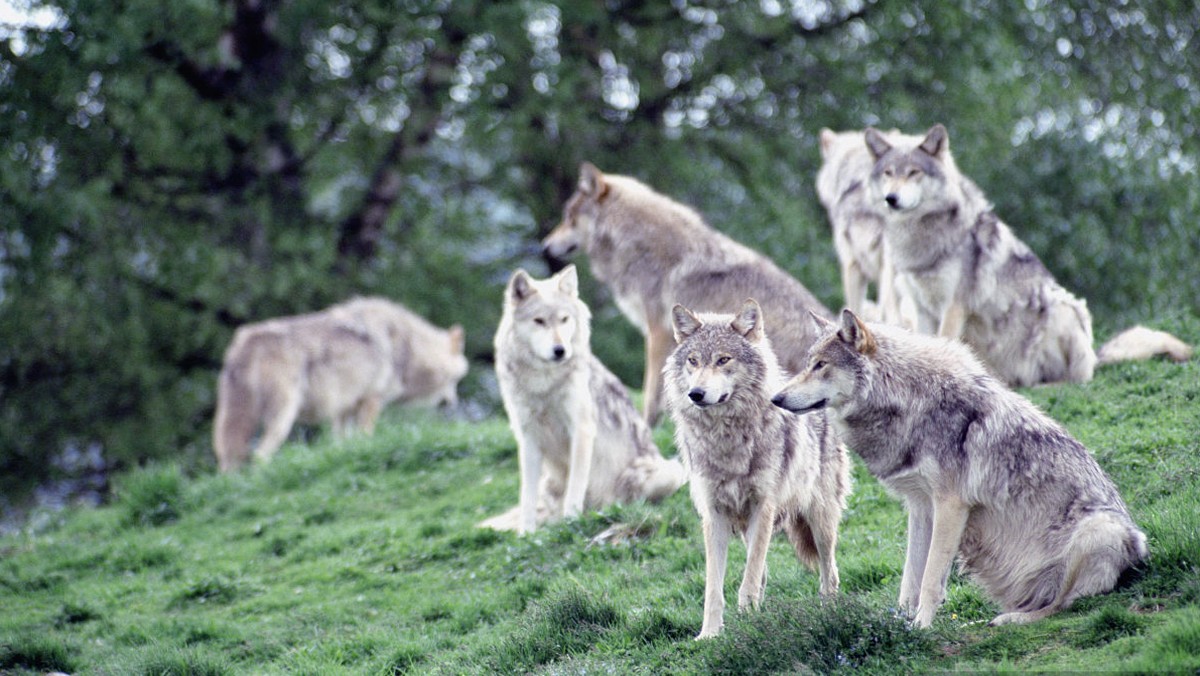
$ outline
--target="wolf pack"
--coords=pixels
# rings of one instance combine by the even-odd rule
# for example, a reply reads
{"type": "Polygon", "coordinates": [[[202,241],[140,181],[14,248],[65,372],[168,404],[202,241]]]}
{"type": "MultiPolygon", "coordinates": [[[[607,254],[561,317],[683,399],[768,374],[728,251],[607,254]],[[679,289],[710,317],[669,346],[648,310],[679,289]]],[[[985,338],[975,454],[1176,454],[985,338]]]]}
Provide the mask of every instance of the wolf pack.
{"type": "MultiPolygon", "coordinates": [[[[544,254],[566,266],[542,280],[519,268],[508,279],[493,346],[496,380],[518,449],[518,504],[478,526],[527,534],[554,521],[622,502],[662,500],[686,484],[701,523],[706,567],[700,639],[720,635],[724,620],[724,582],[731,537],[741,536],[747,554],[737,598],[739,612],[759,608],[765,593],[767,551],[775,533],[783,531],[801,563],[816,570],[823,599],[838,594],[837,533],[851,492],[851,452],[907,510],[907,544],[898,603],[920,629],[932,625],[955,561],[1002,609],[991,624],[1030,623],[1067,608],[1078,598],[1106,592],[1148,556],[1147,541],[1109,478],[1083,444],[1011,387],[1088,382],[1099,364],[1164,355],[1179,362],[1191,359],[1192,348],[1170,334],[1135,326],[1096,349],[1087,303],[1059,284],[1030,248],[1000,219],[980,189],[956,168],[945,127],[938,123],[921,136],[873,129],[821,133],[817,195],[830,220],[846,306],[836,315],[772,260],[717,231],[694,210],[631,177],[605,173],[586,161],[559,223],[542,241],[544,254]],[[641,413],[620,380],[590,351],[591,313],[579,294],[579,274],[569,257],[586,255],[591,272],[646,341],[641,413]],[[650,431],[668,413],[678,456],[664,458],[650,431]]],[[[329,422],[335,435],[371,430],[387,403],[452,404],[467,368],[462,327],[439,328],[390,300],[358,297],[320,312],[249,324],[236,331],[219,378],[213,446],[221,472],[270,459],[296,422],[329,422]]]]}

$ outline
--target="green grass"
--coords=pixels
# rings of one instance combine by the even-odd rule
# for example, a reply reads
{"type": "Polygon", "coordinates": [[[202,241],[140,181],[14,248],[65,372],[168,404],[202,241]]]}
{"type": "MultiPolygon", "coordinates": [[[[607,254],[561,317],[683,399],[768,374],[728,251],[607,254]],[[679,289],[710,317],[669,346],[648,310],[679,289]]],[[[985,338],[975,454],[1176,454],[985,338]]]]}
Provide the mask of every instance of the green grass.
{"type": "MultiPolygon", "coordinates": [[[[474,524],[515,504],[518,480],[515,444],[503,419],[453,423],[433,414],[395,412],[371,438],[286,446],[271,464],[230,476],[189,476],[177,465],[149,467],[116,478],[112,504],[39,519],[36,531],[0,538],[0,673],[29,674],[53,671],[100,674],[697,673],[887,673],[941,670],[1196,673],[1200,662],[1200,360],[1183,365],[1154,362],[1106,367],[1087,385],[1040,387],[1025,393],[1087,444],[1121,489],[1151,545],[1151,560],[1111,594],[1083,600],[1068,611],[1031,626],[988,628],[997,607],[969,582],[954,575],[946,603],[931,630],[913,631],[894,609],[903,558],[905,518],[900,506],[858,464],[838,552],[843,592],[835,601],[818,601],[816,575],[800,567],[782,540],[771,547],[765,605],[757,613],[737,614],[734,601],[745,552],[740,543],[733,545],[725,590],[730,601],[724,635],[708,642],[691,640],[700,627],[704,563],[700,526],[685,489],[661,504],[620,506],[550,527],[526,538],[476,529],[474,524]]],[[[669,429],[659,428],[654,438],[672,454],[669,429]]]]}

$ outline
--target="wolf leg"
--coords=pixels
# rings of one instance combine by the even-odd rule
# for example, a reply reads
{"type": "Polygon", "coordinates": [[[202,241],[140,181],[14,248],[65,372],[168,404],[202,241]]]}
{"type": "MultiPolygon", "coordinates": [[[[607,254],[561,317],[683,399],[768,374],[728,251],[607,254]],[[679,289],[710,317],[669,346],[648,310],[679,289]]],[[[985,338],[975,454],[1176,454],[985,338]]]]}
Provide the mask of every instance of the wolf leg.
{"type": "Polygon", "coordinates": [[[967,313],[965,306],[962,302],[955,300],[950,303],[941,316],[939,325],[937,331],[937,335],[955,340],[961,339],[965,328],[967,313]]]}
{"type": "Polygon", "coordinates": [[[728,519],[713,510],[703,517],[703,529],[705,545],[706,566],[704,606],[702,627],[697,639],[715,637],[720,633],[723,626],[723,614],[725,602],[723,589],[729,540],[731,535],[731,525],[728,519]]]}
{"type": "Polygon", "coordinates": [[[866,303],[867,296],[866,291],[867,284],[860,265],[852,258],[841,265],[841,273],[846,306],[857,314],[861,314],[866,303]]]}
{"type": "Polygon", "coordinates": [[[915,613],[919,603],[921,581],[926,567],[926,562],[929,552],[933,521],[933,507],[929,497],[924,495],[911,495],[906,497],[906,510],[908,514],[908,526],[906,558],[901,581],[899,603],[901,609],[910,613],[915,613]]]}
{"type": "Polygon", "coordinates": [[[743,577],[738,596],[738,609],[743,612],[751,607],[757,610],[760,606],[765,584],[766,558],[774,527],[776,509],[774,503],[765,499],[751,514],[746,533],[747,559],[743,577]]]}
{"type": "Polygon", "coordinates": [[[299,385],[291,387],[285,387],[283,392],[276,391],[267,407],[265,417],[267,421],[263,435],[253,452],[255,459],[260,462],[264,462],[270,459],[287,438],[290,431],[298,416],[303,397],[299,385]]]}
{"type": "Polygon", "coordinates": [[[370,395],[363,398],[359,403],[356,410],[356,419],[357,427],[368,435],[372,435],[382,407],[380,399],[377,395],[370,395]]]}
{"type": "Polygon", "coordinates": [[[519,509],[519,517],[517,527],[518,534],[528,534],[535,530],[537,523],[537,512],[539,489],[542,465],[542,453],[536,442],[528,434],[522,434],[519,440],[518,457],[521,477],[520,484],[519,509]]]}
{"type": "Polygon", "coordinates": [[[954,558],[957,553],[969,514],[969,507],[955,494],[935,496],[933,507],[932,535],[925,569],[922,576],[920,596],[914,623],[919,628],[928,628],[932,623],[935,612],[944,600],[946,583],[954,558]]]}
{"type": "Polygon", "coordinates": [[[572,433],[569,472],[563,500],[563,516],[568,517],[575,517],[582,513],[589,485],[597,426],[595,420],[594,405],[590,397],[577,406],[577,416],[572,433]]]}
{"type": "Polygon", "coordinates": [[[1063,555],[1063,578],[1055,598],[1042,608],[1031,611],[1019,611],[1003,613],[992,620],[989,624],[994,625],[1030,623],[1042,619],[1067,608],[1078,598],[1110,591],[1115,585],[1122,571],[1137,561],[1130,558],[1126,544],[1130,535],[1126,526],[1108,514],[1098,513],[1079,522],[1063,555]]]}
{"type": "Polygon", "coordinates": [[[838,537],[838,526],[840,519],[840,510],[831,508],[823,508],[810,526],[813,536],[813,542],[817,550],[820,581],[819,593],[823,597],[828,598],[836,595],[840,586],[840,579],[835,554],[838,537]]]}
{"type": "Polygon", "coordinates": [[[645,418],[650,427],[656,423],[661,412],[661,372],[675,346],[673,332],[669,324],[658,323],[651,321],[646,334],[646,367],[643,391],[645,418]]]}

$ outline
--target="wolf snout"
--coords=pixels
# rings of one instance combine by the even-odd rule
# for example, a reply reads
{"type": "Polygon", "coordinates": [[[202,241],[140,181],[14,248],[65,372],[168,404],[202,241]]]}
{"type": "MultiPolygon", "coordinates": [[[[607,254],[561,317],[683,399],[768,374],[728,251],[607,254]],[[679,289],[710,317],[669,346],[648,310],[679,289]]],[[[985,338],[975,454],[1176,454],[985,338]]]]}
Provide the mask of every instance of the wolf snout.
{"type": "Polygon", "coordinates": [[[702,388],[694,388],[688,392],[688,396],[691,401],[695,403],[700,403],[704,401],[706,393],[702,388]]]}
{"type": "Polygon", "coordinates": [[[566,354],[566,350],[564,346],[560,345],[555,345],[552,349],[552,355],[554,360],[557,361],[562,360],[566,354]]]}
{"type": "Polygon", "coordinates": [[[890,193],[885,196],[885,201],[890,208],[894,209],[898,209],[900,204],[899,196],[895,193],[890,193]]]}
{"type": "Polygon", "coordinates": [[[786,397],[783,393],[778,393],[771,399],[771,403],[777,407],[783,408],[785,407],[786,397]]]}
{"type": "Polygon", "coordinates": [[[562,261],[570,256],[577,250],[578,246],[576,243],[571,243],[563,247],[558,247],[553,244],[548,244],[543,247],[542,253],[545,258],[556,261],[562,261]]]}

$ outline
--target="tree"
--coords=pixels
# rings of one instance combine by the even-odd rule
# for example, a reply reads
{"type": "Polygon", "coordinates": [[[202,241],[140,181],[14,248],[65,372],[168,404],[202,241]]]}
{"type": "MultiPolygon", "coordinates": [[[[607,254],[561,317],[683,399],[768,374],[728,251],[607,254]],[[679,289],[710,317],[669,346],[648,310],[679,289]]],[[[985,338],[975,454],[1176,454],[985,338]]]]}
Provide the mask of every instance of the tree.
{"type": "MultiPolygon", "coordinates": [[[[569,2],[231,0],[221,3],[68,2],[51,26],[6,26],[0,50],[0,471],[7,476],[38,476],[60,450],[98,445],[116,465],[181,455],[194,465],[206,464],[216,370],[233,328],[244,322],[315,309],[356,293],[385,293],[442,325],[464,323],[477,374],[486,372],[502,283],[516,265],[541,269],[536,242],[555,222],[582,160],[637,177],[702,210],[715,226],[772,255],[832,306],[841,303],[833,251],[812,187],[818,129],[882,125],[919,133],[939,120],[948,124],[955,157],[1066,286],[1088,298],[1102,328],[1176,309],[1198,310],[1196,165],[1200,11],[1191,3],[1029,3],[1019,12],[1006,3],[736,2],[569,2]]],[[[641,369],[637,337],[598,287],[585,288],[596,314],[595,350],[630,383],[641,369]]],[[[477,398],[488,399],[486,377],[467,385],[477,398]]]]}

